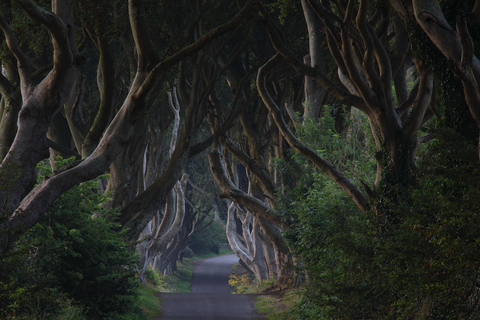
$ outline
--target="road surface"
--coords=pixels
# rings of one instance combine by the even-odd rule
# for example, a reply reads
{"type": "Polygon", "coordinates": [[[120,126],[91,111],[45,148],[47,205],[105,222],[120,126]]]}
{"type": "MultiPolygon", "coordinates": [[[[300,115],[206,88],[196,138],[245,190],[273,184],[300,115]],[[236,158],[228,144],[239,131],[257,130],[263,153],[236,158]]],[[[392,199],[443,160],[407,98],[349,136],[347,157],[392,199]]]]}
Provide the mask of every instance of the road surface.
{"type": "Polygon", "coordinates": [[[165,293],[161,294],[162,301],[162,314],[153,320],[238,320],[242,319],[259,320],[264,319],[256,314],[251,300],[247,295],[230,294],[230,288],[228,284],[229,275],[231,274],[231,266],[239,261],[235,255],[227,255],[202,260],[194,269],[191,287],[191,293],[165,293]]]}

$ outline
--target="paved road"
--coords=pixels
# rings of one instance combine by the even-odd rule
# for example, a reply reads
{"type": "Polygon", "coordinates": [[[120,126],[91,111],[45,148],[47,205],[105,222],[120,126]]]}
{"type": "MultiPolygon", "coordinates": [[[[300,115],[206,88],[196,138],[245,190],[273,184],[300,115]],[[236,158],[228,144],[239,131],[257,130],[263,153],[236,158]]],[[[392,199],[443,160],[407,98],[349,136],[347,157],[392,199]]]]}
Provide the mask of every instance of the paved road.
{"type": "Polygon", "coordinates": [[[238,320],[243,319],[258,320],[263,319],[255,313],[251,299],[245,295],[230,294],[230,289],[228,281],[232,265],[239,261],[235,255],[227,255],[201,260],[194,270],[191,287],[191,293],[175,293],[161,294],[163,314],[153,320],[238,320]]]}

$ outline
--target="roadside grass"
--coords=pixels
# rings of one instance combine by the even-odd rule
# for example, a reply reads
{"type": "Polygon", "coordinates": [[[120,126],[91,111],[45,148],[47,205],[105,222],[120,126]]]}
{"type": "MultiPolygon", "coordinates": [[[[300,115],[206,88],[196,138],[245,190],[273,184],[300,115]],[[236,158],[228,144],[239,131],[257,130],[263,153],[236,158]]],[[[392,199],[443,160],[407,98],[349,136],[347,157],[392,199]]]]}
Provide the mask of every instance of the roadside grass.
{"type": "Polygon", "coordinates": [[[137,308],[139,309],[138,312],[134,312],[129,314],[119,315],[114,319],[121,320],[148,320],[153,318],[161,313],[161,300],[155,295],[158,291],[154,288],[147,284],[141,284],[138,290],[139,295],[138,295],[136,303],[137,308]]]}
{"type": "MultiPolygon", "coordinates": [[[[139,285],[138,292],[136,299],[136,310],[130,313],[115,316],[115,320],[149,320],[161,314],[161,301],[157,294],[161,292],[190,292],[190,284],[193,274],[193,264],[195,260],[203,259],[221,255],[233,254],[231,250],[222,248],[219,254],[210,252],[183,259],[183,262],[178,263],[178,267],[174,274],[164,276],[156,271],[151,270],[150,268],[146,271],[145,276],[146,282],[139,285]]],[[[85,318],[81,308],[70,304],[64,306],[60,313],[52,319],[57,320],[84,320],[85,318]]]]}
{"type": "Polygon", "coordinates": [[[230,275],[229,284],[233,289],[231,291],[232,294],[257,294],[262,292],[269,288],[273,287],[275,283],[274,279],[264,280],[259,283],[255,280],[254,276],[248,273],[240,274],[242,275],[237,275],[234,273],[230,275]]]}
{"type": "Polygon", "coordinates": [[[190,292],[191,281],[193,276],[193,264],[194,258],[184,258],[182,262],[178,264],[178,269],[172,274],[165,277],[170,285],[170,288],[168,292],[177,292],[186,293],[190,292]]]}
{"type": "Polygon", "coordinates": [[[294,318],[289,314],[290,312],[300,300],[297,290],[290,289],[279,293],[273,293],[266,295],[261,295],[256,298],[255,304],[255,308],[259,314],[262,314],[266,318],[270,320],[294,320],[294,318]]]}
{"type": "Polygon", "coordinates": [[[266,280],[264,280],[259,283],[256,281],[254,275],[245,270],[238,262],[232,266],[232,274],[230,275],[229,284],[232,288],[231,293],[234,294],[258,294],[263,292],[270,288],[275,287],[275,281],[273,278],[266,280]]]}
{"type": "Polygon", "coordinates": [[[155,316],[161,313],[161,300],[157,297],[156,293],[158,292],[157,289],[150,287],[146,285],[141,285],[139,290],[138,305],[147,319],[150,319],[155,316]]]}
{"type": "Polygon", "coordinates": [[[221,248],[218,254],[213,252],[209,252],[200,254],[197,254],[192,257],[184,258],[183,261],[178,263],[178,267],[174,274],[165,277],[170,285],[170,291],[164,291],[167,292],[177,292],[186,293],[190,292],[191,281],[193,276],[194,261],[197,260],[204,259],[221,255],[232,254],[231,250],[221,248]]]}
{"type": "MultiPolygon", "coordinates": [[[[126,314],[116,314],[113,319],[120,320],[149,320],[161,313],[160,304],[161,306],[161,301],[155,294],[159,291],[148,284],[140,284],[138,291],[138,295],[136,298],[136,310],[126,314]]],[[[84,320],[86,319],[81,307],[70,305],[66,305],[58,314],[50,319],[55,320],[84,320]]]]}
{"type": "Polygon", "coordinates": [[[232,294],[249,294],[255,297],[255,307],[256,311],[267,319],[272,320],[294,320],[296,319],[289,315],[290,312],[300,300],[299,290],[295,289],[291,289],[275,290],[275,279],[264,280],[259,283],[255,280],[254,276],[246,271],[240,264],[235,264],[232,268],[233,273],[230,277],[229,283],[232,288],[232,294]]]}

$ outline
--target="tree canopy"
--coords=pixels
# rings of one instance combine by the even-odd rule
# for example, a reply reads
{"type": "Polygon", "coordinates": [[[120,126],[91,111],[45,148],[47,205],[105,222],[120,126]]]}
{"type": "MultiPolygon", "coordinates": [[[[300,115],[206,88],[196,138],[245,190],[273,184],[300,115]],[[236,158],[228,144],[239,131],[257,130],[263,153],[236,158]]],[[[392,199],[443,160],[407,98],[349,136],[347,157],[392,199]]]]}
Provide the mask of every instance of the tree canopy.
{"type": "Polygon", "coordinates": [[[9,253],[28,231],[40,223],[51,206],[72,188],[96,178],[100,185],[92,193],[107,194],[110,199],[102,206],[119,211],[114,229],[132,242],[139,241],[141,277],[149,265],[170,273],[195,233],[213,223],[224,230],[233,251],[259,280],[273,277],[280,283],[292,283],[294,277],[306,282],[310,289],[298,311],[304,318],[475,318],[478,314],[477,213],[480,107],[478,44],[480,5],[478,1],[435,0],[167,1],[147,0],[111,1],[5,0],[0,3],[1,52],[0,99],[0,236],[2,256],[9,253]],[[37,183],[38,164],[49,158],[52,172],[37,183]],[[59,157],[76,159],[61,166],[54,162],[59,157]]]}

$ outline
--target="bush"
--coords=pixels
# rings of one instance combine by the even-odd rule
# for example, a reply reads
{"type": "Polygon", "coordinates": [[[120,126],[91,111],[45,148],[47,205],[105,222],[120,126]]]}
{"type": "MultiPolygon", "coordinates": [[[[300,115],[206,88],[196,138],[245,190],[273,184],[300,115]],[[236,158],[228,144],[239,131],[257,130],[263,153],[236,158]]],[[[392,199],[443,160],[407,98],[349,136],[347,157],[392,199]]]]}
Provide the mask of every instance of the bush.
{"type": "Polygon", "coordinates": [[[228,282],[231,287],[235,288],[235,291],[231,292],[234,294],[247,294],[263,292],[265,290],[271,288],[275,285],[276,281],[273,277],[259,282],[255,279],[254,275],[249,273],[244,274],[240,275],[231,274],[228,282]]]}
{"type": "Polygon", "coordinates": [[[131,311],[138,283],[135,277],[136,255],[122,239],[122,234],[113,230],[119,226],[112,222],[117,214],[113,211],[104,209],[101,205],[107,198],[92,191],[97,189],[97,184],[94,180],[72,189],[57,200],[46,213],[41,222],[27,232],[17,243],[17,250],[1,257],[2,274],[0,284],[7,294],[0,296],[0,318],[47,318],[60,313],[69,306],[80,308],[89,319],[107,319],[117,314],[131,311]]]}
{"type": "Polygon", "coordinates": [[[296,259],[298,275],[306,281],[303,299],[296,309],[296,319],[354,319],[373,318],[371,310],[382,307],[384,296],[380,297],[378,291],[378,284],[382,283],[382,273],[375,269],[374,249],[371,234],[367,228],[367,224],[365,218],[352,201],[327,178],[316,175],[314,185],[302,200],[297,198],[290,208],[294,221],[286,232],[286,237],[296,259]]]}
{"type": "Polygon", "coordinates": [[[361,213],[349,198],[328,179],[321,176],[312,176],[313,185],[304,193],[298,193],[293,204],[285,204],[283,209],[290,224],[286,236],[299,264],[298,273],[306,276],[307,283],[302,300],[294,312],[297,319],[478,319],[480,315],[478,307],[480,300],[479,288],[480,264],[480,229],[477,222],[480,217],[480,200],[477,195],[480,188],[480,171],[478,167],[478,150],[454,135],[439,133],[438,140],[431,148],[429,154],[421,160],[416,182],[406,193],[410,196],[389,209],[398,218],[386,228],[385,220],[379,212],[361,213]]]}
{"type": "Polygon", "coordinates": [[[230,286],[235,288],[235,294],[243,294],[247,293],[248,289],[249,286],[253,286],[254,280],[253,280],[251,275],[249,274],[244,274],[239,276],[232,274],[229,278],[229,282],[228,282],[230,286]]]}

